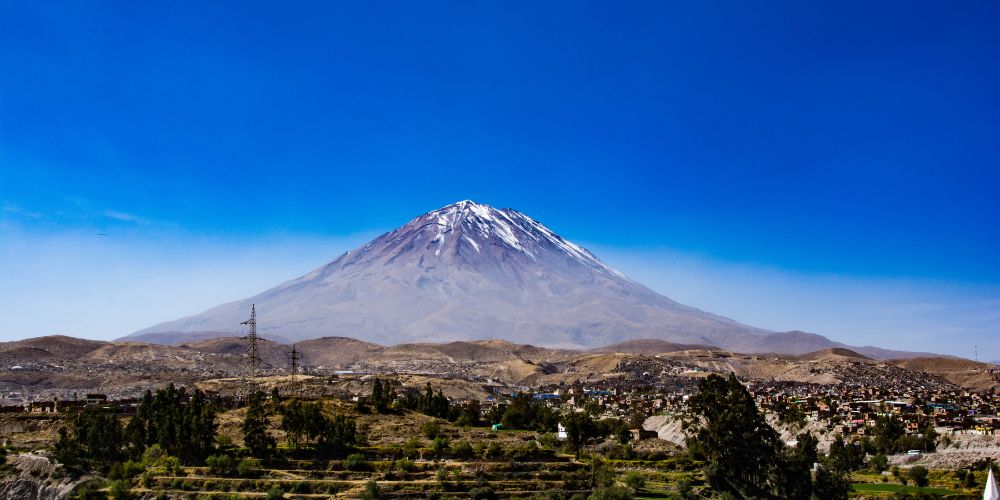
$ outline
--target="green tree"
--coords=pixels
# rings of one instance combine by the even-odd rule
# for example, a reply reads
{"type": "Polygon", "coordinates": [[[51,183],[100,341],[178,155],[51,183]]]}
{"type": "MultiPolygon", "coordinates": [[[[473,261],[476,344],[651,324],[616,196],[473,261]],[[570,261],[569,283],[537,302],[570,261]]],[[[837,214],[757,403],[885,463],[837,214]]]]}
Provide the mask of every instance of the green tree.
{"type": "Polygon", "coordinates": [[[905,427],[901,421],[895,417],[890,415],[885,415],[877,418],[873,432],[875,449],[879,452],[888,454],[901,451],[900,441],[905,435],[905,427]]]}
{"type": "Polygon", "coordinates": [[[321,436],[327,423],[327,419],[323,414],[321,404],[314,402],[308,402],[304,403],[296,399],[292,399],[278,409],[281,416],[281,428],[286,434],[287,441],[291,447],[296,448],[304,441],[313,442],[321,436]]]}
{"type": "Polygon", "coordinates": [[[355,420],[344,415],[338,415],[331,419],[325,419],[322,430],[319,436],[318,448],[328,454],[335,455],[340,455],[352,449],[364,436],[357,431],[355,420]]]}
{"type": "Polygon", "coordinates": [[[60,427],[58,430],[58,438],[53,448],[52,457],[58,462],[62,464],[68,470],[72,472],[80,472],[83,465],[83,449],[79,442],[75,437],[71,435],[67,427],[60,427]]]}
{"type": "Polygon", "coordinates": [[[928,471],[925,467],[917,465],[911,468],[908,474],[910,479],[913,480],[914,484],[919,487],[924,487],[928,485],[928,471]]]}
{"type": "Polygon", "coordinates": [[[566,431],[568,445],[575,453],[579,459],[581,447],[592,439],[598,436],[598,427],[589,414],[585,412],[575,412],[571,411],[563,416],[562,421],[566,431]]]}
{"type": "Polygon", "coordinates": [[[864,454],[863,447],[853,443],[845,443],[841,436],[837,435],[829,448],[828,459],[828,465],[837,471],[845,473],[862,468],[864,464],[864,454]]]}
{"type": "Polygon", "coordinates": [[[165,388],[156,391],[155,396],[151,391],[147,391],[132,418],[128,421],[124,433],[131,458],[138,460],[147,447],[157,444],[171,455],[179,457],[185,464],[195,464],[200,463],[215,450],[216,425],[215,418],[217,411],[215,404],[207,398],[205,394],[198,390],[191,394],[170,384],[165,388]]]}
{"type": "Polygon", "coordinates": [[[806,415],[795,402],[781,401],[777,406],[777,412],[781,423],[797,429],[801,428],[806,422],[806,415]]]}
{"type": "Polygon", "coordinates": [[[371,399],[373,405],[378,413],[384,414],[390,412],[392,403],[396,400],[396,395],[395,391],[391,386],[389,380],[383,382],[377,378],[373,382],[371,399]]]}
{"type": "Polygon", "coordinates": [[[815,479],[813,485],[813,494],[812,498],[818,500],[846,500],[851,490],[851,484],[848,478],[841,472],[821,466],[816,472],[815,479]]]}
{"type": "Polygon", "coordinates": [[[869,466],[876,472],[881,473],[888,469],[888,459],[886,455],[882,454],[874,455],[869,461],[869,466]]]}
{"type": "Polygon", "coordinates": [[[73,472],[78,472],[90,465],[103,472],[107,472],[113,464],[122,460],[125,456],[123,433],[118,417],[111,413],[106,413],[97,407],[88,407],[83,411],[66,417],[66,425],[59,430],[59,437],[53,448],[53,457],[73,472]]]}
{"type": "Polygon", "coordinates": [[[696,455],[703,457],[706,462],[705,473],[713,489],[743,497],[767,497],[771,495],[771,487],[768,481],[771,469],[777,462],[780,441],[778,435],[766,422],[749,393],[732,373],[728,379],[712,374],[699,383],[699,392],[689,399],[689,407],[692,414],[686,422],[689,432],[688,448],[696,455]]]}
{"type": "Polygon", "coordinates": [[[274,439],[268,432],[268,418],[265,405],[265,394],[261,391],[257,391],[250,398],[242,428],[244,435],[245,446],[250,450],[252,456],[260,458],[269,458],[274,451],[276,444],[274,439]]]}
{"type": "Polygon", "coordinates": [[[809,433],[802,433],[797,438],[797,443],[794,447],[783,450],[779,455],[776,467],[772,469],[772,476],[771,481],[778,497],[785,498],[811,498],[813,491],[813,484],[811,470],[818,457],[817,448],[818,440],[809,433]]]}

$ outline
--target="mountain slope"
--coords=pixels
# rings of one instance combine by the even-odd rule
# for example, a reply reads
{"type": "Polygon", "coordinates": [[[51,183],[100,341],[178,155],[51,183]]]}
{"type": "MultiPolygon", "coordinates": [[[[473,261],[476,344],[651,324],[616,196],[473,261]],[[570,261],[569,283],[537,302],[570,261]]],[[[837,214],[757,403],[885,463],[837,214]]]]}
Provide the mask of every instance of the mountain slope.
{"type": "Polygon", "coordinates": [[[802,353],[841,346],[821,336],[799,332],[777,333],[751,327],[671,300],[635,282],[601,262],[597,257],[520,212],[464,201],[430,212],[307,274],[246,299],[219,306],[196,315],[164,323],[136,332],[127,338],[164,343],[175,343],[239,333],[252,303],[257,305],[259,334],[283,342],[334,336],[349,337],[383,345],[474,340],[499,338],[517,343],[566,348],[590,348],[639,339],[655,339],[678,344],[709,345],[741,352],[775,352],[802,353]]]}

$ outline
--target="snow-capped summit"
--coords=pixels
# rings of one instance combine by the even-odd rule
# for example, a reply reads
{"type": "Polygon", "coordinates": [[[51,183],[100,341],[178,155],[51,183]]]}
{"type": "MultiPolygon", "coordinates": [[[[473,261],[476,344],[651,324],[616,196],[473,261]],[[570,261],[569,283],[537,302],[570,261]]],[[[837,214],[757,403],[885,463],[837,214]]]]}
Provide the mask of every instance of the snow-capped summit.
{"type": "Polygon", "coordinates": [[[428,213],[415,219],[393,234],[427,226],[433,230],[435,235],[429,244],[436,245],[435,255],[439,256],[446,245],[453,251],[458,251],[466,244],[479,253],[487,246],[496,245],[513,252],[520,252],[535,260],[535,253],[555,250],[585,266],[589,266],[601,272],[621,277],[621,273],[605,265],[584,248],[564,239],[530,217],[510,208],[498,209],[468,200],[464,200],[428,213]],[[447,245],[449,239],[454,240],[456,245],[447,245]]]}
{"type": "Polygon", "coordinates": [[[294,340],[327,336],[346,336],[383,344],[495,338],[546,346],[595,347],[633,339],[656,338],[678,343],[707,344],[750,351],[768,332],[677,303],[623,276],[582,247],[562,237],[532,218],[510,208],[500,209],[466,199],[422,215],[313,271],[247,299],[219,306],[199,314],[154,326],[132,335],[147,338],[180,339],[208,331],[237,333],[252,304],[256,304],[259,335],[294,340]]]}

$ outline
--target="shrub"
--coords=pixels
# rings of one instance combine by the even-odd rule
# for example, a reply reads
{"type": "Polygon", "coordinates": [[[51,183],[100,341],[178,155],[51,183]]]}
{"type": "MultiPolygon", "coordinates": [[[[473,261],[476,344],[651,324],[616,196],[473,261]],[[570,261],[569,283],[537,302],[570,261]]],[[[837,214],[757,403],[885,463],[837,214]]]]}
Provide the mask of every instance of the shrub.
{"type": "Polygon", "coordinates": [[[144,467],[139,463],[129,460],[123,463],[116,463],[112,464],[107,476],[110,480],[129,479],[134,478],[144,472],[144,467]]]}
{"type": "Polygon", "coordinates": [[[416,437],[412,437],[404,443],[403,448],[403,455],[405,458],[414,459],[419,457],[420,453],[419,451],[422,445],[420,439],[416,437]]]}
{"type": "Polygon", "coordinates": [[[497,498],[496,494],[492,488],[488,486],[481,486],[470,489],[469,494],[469,498],[476,500],[491,500],[497,498]]]}
{"type": "Polygon", "coordinates": [[[267,491],[267,500],[277,500],[283,498],[285,493],[283,489],[278,485],[274,485],[267,491]]]}
{"type": "Polygon", "coordinates": [[[367,465],[367,461],[364,455],[359,453],[349,454],[344,460],[343,463],[344,468],[350,470],[359,470],[364,469],[367,465]]]}
{"type": "Polygon", "coordinates": [[[132,495],[130,490],[131,486],[129,481],[126,479],[124,480],[118,480],[112,481],[109,487],[110,491],[108,492],[117,500],[126,500],[132,498],[132,495]]]}
{"type": "Polygon", "coordinates": [[[440,423],[435,420],[424,422],[421,427],[421,431],[425,437],[432,440],[436,438],[440,435],[441,429],[440,423]]]}
{"type": "Polygon", "coordinates": [[[142,463],[147,466],[155,465],[163,457],[167,455],[166,453],[159,444],[153,444],[144,450],[142,457],[142,463]]]}
{"type": "Polygon", "coordinates": [[[538,444],[542,447],[548,449],[554,449],[558,447],[560,443],[558,439],[554,433],[547,432],[542,434],[538,437],[538,444]]]}
{"type": "Polygon", "coordinates": [[[175,476],[181,473],[181,464],[179,458],[168,455],[164,455],[158,459],[155,465],[164,468],[167,475],[175,476]]]}
{"type": "Polygon", "coordinates": [[[495,442],[491,442],[486,449],[484,455],[487,458],[497,458],[503,456],[503,449],[499,444],[495,442]]]}
{"type": "Polygon", "coordinates": [[[460,441],[455,443],[451,447],[451,453],[459,458],[470,458],[474,455],[474,451],[472,446],[466,441],[460,441]]]}
{"type": "Polygon", "coordinates": [[[414,461],[404,458],[395,461],[395,467],[400,470],[404,472],[410,472],[414,470],[415,466],[414,461]]]}
{"type": "Polygon", "coordinates": [[[241,460],[237,466],[237,472],[240,476],[247,477],[256,477],[261,473],[262,468],[260,460],[252,457],[248,457],[241,460]]]}
{"type": "Polygon", "coordinates": [[[218,454],[216,455],[212,455],[206,458],[206,464],[212,474],[222,476],[231,475],[237,467],[233,459],[229,455],[223,454],[218,454]]]}
{"type": "Polygon", "coordinates": [[[646,482],[644,477],[642,474],[633,471],[628,473],[625,478],[624,483],[632,490],[637,492],[642,490],[645,486],[646,482]]]}
{"type": "Polygon", "coordinates": [[[631,500],[632,496],[628,489],[616,486],[611,486],[609,487],[603,487],[594,490],[588,498],[590,500],[631,500]]]}
{"type": "Polygon", "coordinates": [[[370,480],[365,484],[365,488],[359,497],[363,500],[376,500],[382,498],[382,495],[378,487],[377,481],[370,480]]]}
{"type": "Polygon", "coordinates": [[[448,440],[442,437],[437,437],[432,441],[431,448],[435,455],[439,456],[443,456],[447,452],[449,448],[449,444],[448,440]]]}

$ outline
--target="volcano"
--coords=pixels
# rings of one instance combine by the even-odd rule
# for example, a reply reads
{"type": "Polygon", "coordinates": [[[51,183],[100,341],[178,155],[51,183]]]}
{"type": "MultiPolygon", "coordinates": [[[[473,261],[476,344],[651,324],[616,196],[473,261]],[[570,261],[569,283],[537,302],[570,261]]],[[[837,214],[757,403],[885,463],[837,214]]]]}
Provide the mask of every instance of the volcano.
{"type": "Polygon", "coordinates": [[[463,201],[426,213],[311,272],[253,296],[133,333],[127,339],[173,343],[240,333],[240,323],[246,319],[252,303],[256,305],[259,335],[285,342],[332,336],[349,337],[385,345],[418,342],[494,339],[559,348],[593,348],[636,339],[657,339],[673,343],[709,345],[742,352],[808,352],[841,345],[818,335],[795,332],[777,333],[749,326],[674,301],[651,290],[608,266],[586,249],[562,237],[529,216],[510,208],[500,209],[470,201],[463,201]]]}

